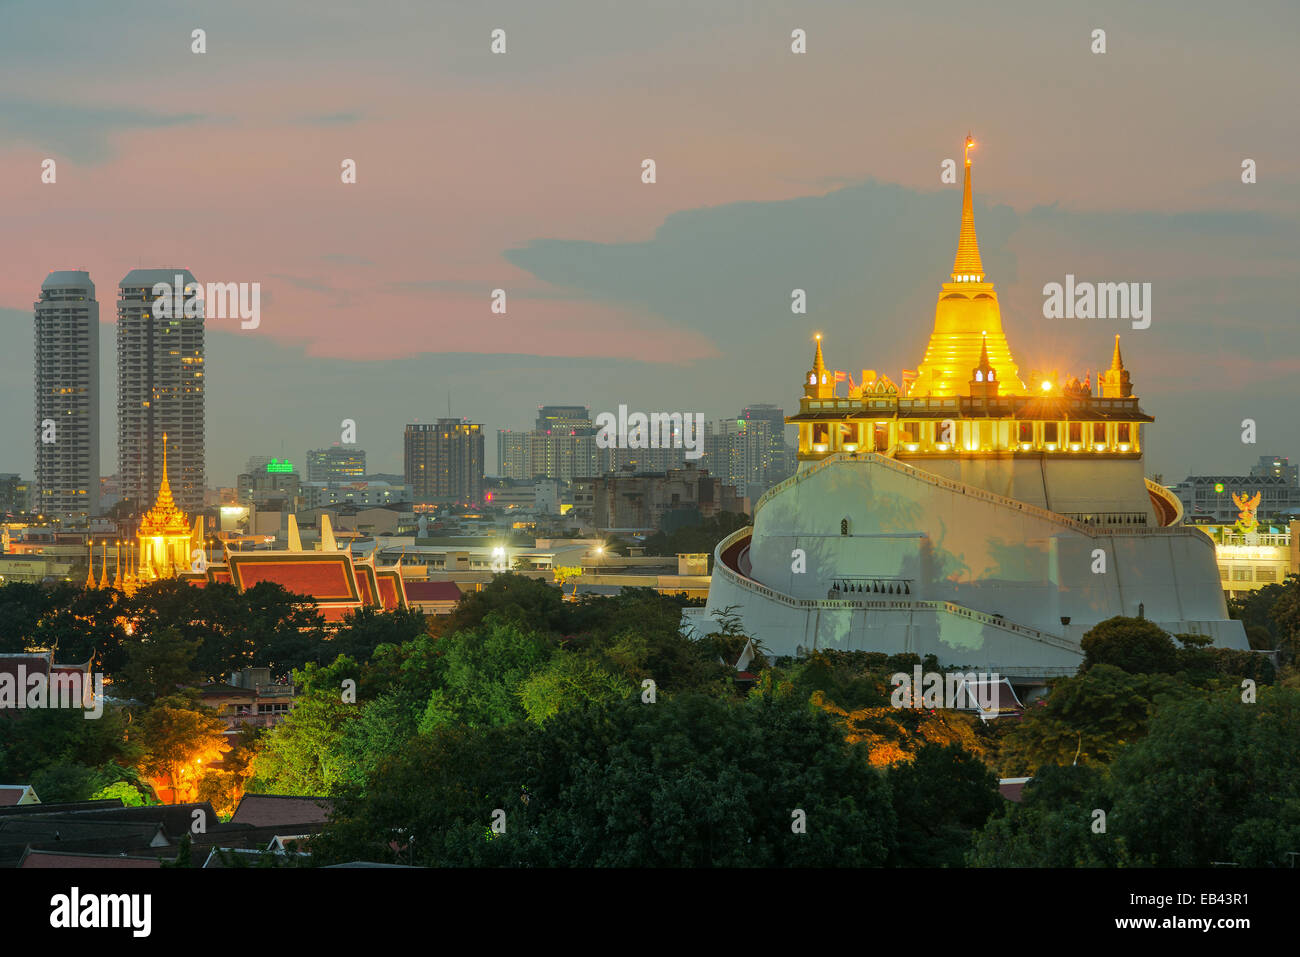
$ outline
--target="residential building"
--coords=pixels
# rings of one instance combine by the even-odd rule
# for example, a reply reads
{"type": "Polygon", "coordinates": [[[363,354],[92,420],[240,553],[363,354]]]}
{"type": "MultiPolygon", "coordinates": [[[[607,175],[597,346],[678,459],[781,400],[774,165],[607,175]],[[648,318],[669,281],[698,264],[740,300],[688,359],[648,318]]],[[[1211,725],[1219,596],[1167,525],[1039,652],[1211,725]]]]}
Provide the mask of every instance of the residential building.
{"type": "Polygon", "coordinates": [[[441,418],[432,424],[410,424],[406,426],[404,441],[405,484],[410,485],[416,501],[424,502],[435,501],[471,505],[481,504],[483,497],[484,454],[484,437],[481,425],[457,418],[441,418]]]}
{"type": "Polygon", "coordinates": [[[186,288],[196,281],[190,270],[178,268],[132,269],[119,283],[117,310],[118,435],[117,442],[119,478],[123,497],[132,500],[137,510],[143,509],[162,481],[164,436],[175,481],[172,486],[176,504],[184,511],[197,514],[204,506],[205,468],[204,320],[200,301],[196,316],[154,317],[155,283],[175,284],[178,278],[186,288]]]}
{"type": "Polygon", "coordinates": [[[88,519],[99,512],[100,445],[99,310],[94,285],[86,271],[52,271],[44,281],[35,305],[35,404],[35,510],[67,521],[88,519]]]}

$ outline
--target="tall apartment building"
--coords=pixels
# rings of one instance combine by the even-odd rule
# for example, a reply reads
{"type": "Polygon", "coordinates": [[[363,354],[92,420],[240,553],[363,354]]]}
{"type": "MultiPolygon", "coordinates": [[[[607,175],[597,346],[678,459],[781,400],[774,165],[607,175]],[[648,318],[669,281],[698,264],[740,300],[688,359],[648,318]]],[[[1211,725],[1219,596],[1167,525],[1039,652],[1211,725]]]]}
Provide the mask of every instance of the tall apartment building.
{"type": "Polygon", "coordinates": [[[774,451],[775,441],[782,441],[780,434],[774,439],[770,422],[765,419],[750,419],[736,418],[705,424],[704,448],[705,452],[703,466],[727,484],[735,486],[740,494],[755,498],[778,481],[774,451]]]}
{"type": "Polygon", "coordinates": [[[477,505],[483,501],[484,437],[481,425],[454,418],[439,418],[435,424],[407,424],[404,437],[404,483],[411,486],[415,499],[422,502],[433,501],[477,505]]]}
{"type": "Polygon", "coordinates": [[[65,521],[88,518],[98,512],[100,484],[99,465],[99,306],[89,274],[83,271],[53,271],[46,277],[34,306],[35,358],[35,473],[33,510],[58,517],[65,521]]]}
{"type": "Polygon", "coordinates": [[[499,429],[497,433],[498,473],[499,478],[527,481],[531,479],[531,463],[529,457],[529,443],[532,433],[528,432],[499,429]]]}
{"type": "Polygon", "coordinates": [[[777,405],[766,403],[756,403],[744,407],[737,420],[748,422],[763,421],[769,424],[769,446],[765,456],[763,484],[770,486],[794,474],[796,462],[795,450],[785,442],[787,426],[783,409],[777,405]]]}
{"type": "Polygon", "coordinates": [[[119,283],[117,310],[118,410],[118,462],[122,497],[134,500],[137,510],[149,507],[162,479],[163,435],[167,435],[171,490],[177,505],[192,516],[203,508],[205,483],[204,322],[201,307],[197,316],[154,317],[154,285],[159,282],[174,284],[178,275],[185,287],[196,281],[186,268],[133,269],[119,283]]]}
{"type": "Polygon", "coordinates": [[[528,481],[538,477],[569,482],[576,477],[588,477],[599,473],[600,466],[590,410],[584,406],[540,406],[534,428],[531,432],[497,430],[498,472],[501,478],[528,481]]]}
{"type": "Polygon", "coordinates": [[[307,482],[356,482],[364,479],[366,464],[366,452],[353,446],[334,445],[328,448],[307,451],[306,456],[307,482]]]}

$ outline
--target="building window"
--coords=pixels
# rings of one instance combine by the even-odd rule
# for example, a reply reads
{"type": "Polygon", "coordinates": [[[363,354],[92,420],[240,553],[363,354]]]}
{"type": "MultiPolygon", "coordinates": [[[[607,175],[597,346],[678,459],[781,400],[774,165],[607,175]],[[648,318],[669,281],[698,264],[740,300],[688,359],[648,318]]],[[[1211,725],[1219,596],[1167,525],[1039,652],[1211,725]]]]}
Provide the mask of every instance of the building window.
{"type": "Polygon", "coordinates": [[[1048,443],[1054,443],[1058,442],[1058,423],[1054,422],[1049,422],[1044,424],[1044,441],[1048,443]]]}
{"type": "Polygon", "coordinates": [[[1258,582],[1277,582],[1276,569],[1270,566],[1255,566],[1255,580],[1258,582]]]}
{"type": "Polygon", "coordinates": [[[1237,581],[1247,582],[1251,581],[1251,568],[1248,566],[1242,566],[1232,568],[1233,577],[1232,580],[1237,581]]]}
{"type": "Polygon", "coordinates": [[[1033,422],[1029,421],[1020,421],[1018,424],[1018,441],[1023,444],[1032,444],[1033,440],[1033,422]]]}

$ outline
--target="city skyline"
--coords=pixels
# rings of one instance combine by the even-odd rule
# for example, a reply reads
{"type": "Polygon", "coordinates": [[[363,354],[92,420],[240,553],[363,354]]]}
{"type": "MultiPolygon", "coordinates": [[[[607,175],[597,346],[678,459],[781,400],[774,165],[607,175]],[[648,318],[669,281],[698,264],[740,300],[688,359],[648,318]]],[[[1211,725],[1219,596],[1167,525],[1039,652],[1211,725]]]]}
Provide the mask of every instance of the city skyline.
{"type": "MultiPolygon", "coordinates": [[[[1171,480],[1193,471],[1244,472],[1261,451],[1300,451],[1300,424],[1285,412],[1300,351],[1293,306],[1300,227],[1296,128],[1273,121],[1288,111],[1284,37],[1297,12],[1281,4],[1234,12],[1164,3],[1097,11],[1112,33],[1104,58],[1088,52],[1089,23],[1067,12],[991,11],[966,24],[959,4],[884,14],[833,6],[797,15],[719,3],[708,18],[629,9],[598,18],[551,17],[520,3],[501,6],[511,52],[492,57],[480,15],[452,9],[433,38],[419,10],[396,15],[409,30],[368,30],[349,13],[310,19],[241,2],[203,14],[211,42],[202,58],[189,51],[190,15],[137,2],[138,25],[89,4],[73,22],[32,5],[14,9],[0,51],[14,67],[0,158],[11,228],[0,292],[0,321],[30,323],[32,293],[53,269],[83,267],[103,289],[134,267],[181,261],[201,280],[263,283],[262,323],[208,322],[210,484],[229,482],[247,456],[328,445],[350,417],[376,471],[399,472],[403,424],[453,414],[496,428],[524,429],[539,402],[578,402],[598,411],[690,406],[712,420],[759,401],[790,408],[811,335],[821,331],[839,362],[898,373],[920,361],[929,313],[925,295],[951,245],[951,214],[960,184],[939,181],[942,161],[961,158],[959,131],[974,129],[984,164],[976,208],[984,256],[1023,366],[1050,368],[1064,357],[1107,355],[1114,321],[1042,319],[1042,286],[1065,278],[1152,282],[1156,307],[1152,327],[1125,335],[1125,358],[1142,372],[1149,410],[1163,426],[1149,450],[1149,469],[1171,480]],[[927,58],[878,40],[889,35],[926,36],[927,58]],[[953,105],[946,61],[963,63],[963,103],[953,105]],[[325,76],[316,64],[333,55],[360,68],[325,76]],[[808,30],[809,53],[790,56],[791,26],[808,30]],[[793,288],[808,290],[808,314],[790,314],[793,288]],[[1239,441],[1243,418],[1259,422],[1258,445],[1239,441]],[[438,128],[409,124],[432,99],[438,128]],[[357,184],[339,183],[342,159],[357,160],[357,184]],[[30,42],[55,28],[71,42],[50,47],[30,42]],[[657,159],[658,183],[640,182],[644,157],[657,159]],[[631,82],[607,88],[609,56],[631,82]],[[737,110],[735,126],[716,124],[718,102],[737,110]],[[57,182],[39,181],[44,158],[58,161],[57,182]],[[495,288],[509,294],[504,317],[489,308],[495,288]],[[1258,163],[1258,183],[1240,182],[1245,158],[1258,163]],[[197,224],[193,230],[156,230],[158,221],[197,224]],[[1171,15],[1180,23],[1178,45],[1164,37],[1171,15]],[[170,158],[180,141],[191,154],[183,165],[170,158]],[[861,95],[888,85],[889,103],[861,95]]],[[[11,349],[0,357],[0,395],[15,412],[0,425],[1,469],[30,476],[30,355],[11,349]]]]}

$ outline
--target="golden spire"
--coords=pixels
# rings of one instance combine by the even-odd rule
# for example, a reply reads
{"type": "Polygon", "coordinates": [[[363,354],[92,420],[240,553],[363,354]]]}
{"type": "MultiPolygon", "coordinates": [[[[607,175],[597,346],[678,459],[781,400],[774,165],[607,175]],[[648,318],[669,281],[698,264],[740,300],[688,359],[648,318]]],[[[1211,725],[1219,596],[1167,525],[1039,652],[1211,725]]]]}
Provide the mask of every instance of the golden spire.
{"type": "Polygon", "coordinates": [[[982,343],[980,360],[977,369],[985,374],[984,379],[988,381],[993,370],[993,368],[989,360],[987,345],[987,333],[982,334],[982,343]]]}
{"type": "Polygon", "coordinates": [[[973,222],[973,210],[971,180],[971,162],[969,154],[975,143],[972,137],[968,134],[965,145],[965,164],[962,214],[958,246],[952,274],[954,281],[962,281],[957,278],[963,276],[979,277],[973,280],[982,282],[984,272],[979,252],[976,234],[973,222]]]}
{"type": "Polygon", "coordinates": [[[1131,377],[1130,373],[1124,368],[1119,343],[1120,336],[1116,333],[1112,361],[1109,369],[1099,377],[1099,386],[1102,397],[1121,398],[1127,398],[1133,396],[1131,377]]]}
{"type": "Polygon", "coordinates": [[[107,574],[107,554],[106,550],[107,544],[106,540],[101,543],[102,547],[101,558],[102,572],[99,587],[103,590],[109,586],[109,580],[107,574]]]}
{"type": "Polygon", "coordinates": [[[93,573],[93,539],[88,537],[88,573],[85,588],[92,589],[96,587],[96,583],[93,573]]]}
{"type": "Polygon", "coordinates": [[[115,570],[114,587],[120,591],[123,585],[122,564],[122,544],[119,539],[116,543],[116,553],[115,570]]]}
{"type": "Polygon", "coordinates": [[[813,370],[818,376],[819,383],[826,369],[823,357],[821,342],[821,334],[815,335],[816,343],[813,370]]]}

